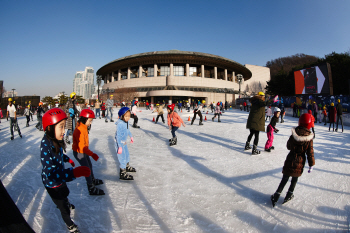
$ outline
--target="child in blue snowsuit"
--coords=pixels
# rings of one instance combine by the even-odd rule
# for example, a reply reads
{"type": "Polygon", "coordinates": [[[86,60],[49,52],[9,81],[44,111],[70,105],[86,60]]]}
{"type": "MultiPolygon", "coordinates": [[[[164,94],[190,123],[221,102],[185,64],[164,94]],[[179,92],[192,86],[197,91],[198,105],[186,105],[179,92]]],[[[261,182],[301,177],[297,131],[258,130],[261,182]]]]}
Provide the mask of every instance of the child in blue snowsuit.
{"type": "Polygon", "coordinates": [[[136,169],[132,167],[129,165],[130,159],[128,148],[126,142],[127,144],[127,137],[129,136],[132,144],[134,141],[132,135],[129,129],[128,128],[128,121],[130,120],[131,112],[130,114],[130,109],[128,107],[124,107],[119,110],[118,115],[119,115],[119,119],[115,124],[117,125],[117,129],[115,137],[115,143],[116,141],[115,147],[117,154],[120,166],[120,179],[123,180],[133,180],[133,176],[127,173],[128,172],[136,172],[136,169]]]}

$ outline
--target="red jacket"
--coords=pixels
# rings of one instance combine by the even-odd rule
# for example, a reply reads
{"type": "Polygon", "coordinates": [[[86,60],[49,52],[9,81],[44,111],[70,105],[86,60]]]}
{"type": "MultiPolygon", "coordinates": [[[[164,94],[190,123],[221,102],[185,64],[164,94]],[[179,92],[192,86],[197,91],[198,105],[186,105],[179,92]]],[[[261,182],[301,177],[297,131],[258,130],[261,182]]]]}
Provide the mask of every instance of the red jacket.
{"type": "Polygon", "coordinates": [[[331,123],[335,123],[336,121],[337,112],[335,107],[333,106],[331,106],[329,112],[329,122],[331,123]]]}
{"type": "Polygon", "coordinates": [[[179,115],[175,112],[173,112],[167,115],[167,122],[169,127],[171,125],[176,127],[180,127],[183,122],[183,121],[179,115]]]}

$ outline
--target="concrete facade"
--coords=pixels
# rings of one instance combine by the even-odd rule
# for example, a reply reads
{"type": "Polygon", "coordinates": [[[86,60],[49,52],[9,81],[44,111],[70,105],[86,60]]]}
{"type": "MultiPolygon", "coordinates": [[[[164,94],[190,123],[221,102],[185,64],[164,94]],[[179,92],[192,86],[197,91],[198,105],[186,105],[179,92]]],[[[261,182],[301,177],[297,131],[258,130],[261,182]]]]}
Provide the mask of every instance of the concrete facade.
{"type": "Polygon", "coordinates": [[[101,76],[104,82],[103,89],[115,90],[125,88],[135,88],[138,98],[142,100],[151,97],[152,101],[155,97],[168,96],[170,101],[174,97],[179,97],[189,101],[206,100],[208,103],[221,101],[235,102],[236,95],[238,97],[239,84],[236,77],[237,74],[242,74],[245,82],[249,82],[251,78],[265,80],[270,79],[270,73],[268,68],[250,65],[244,66],[232,60],[218,56],[209,54],[174,50],[168,51],[160,51],[133,55],[118,59],[109,63],[102,67],[97,71],[97,75],[101,76]]]}

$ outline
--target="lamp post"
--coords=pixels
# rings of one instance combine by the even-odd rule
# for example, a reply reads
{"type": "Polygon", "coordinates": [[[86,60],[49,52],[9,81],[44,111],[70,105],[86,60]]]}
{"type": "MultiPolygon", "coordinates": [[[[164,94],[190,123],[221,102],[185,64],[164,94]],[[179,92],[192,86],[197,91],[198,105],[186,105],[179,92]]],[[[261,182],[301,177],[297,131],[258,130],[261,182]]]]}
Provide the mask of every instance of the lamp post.
{"type": "Polygon", "coordinates": [[[12,89],[13,93],[13,98],[14,96],[14,90],[15,90],[17,89],[12,89]]]}
{"type": "Polygon", "coordinates": [[[100,99],[99,96],[99,87],[101,84],[102,76],[100,75],[98,75],[96,81],[98,85],[98,101],[100,99]]]}
{"type": "Polygon", "coordinates": [[[239,97],[240,99],[241,87],[241,83],[243,79],[243,75],[239,74],[238,73],[237,77],[239,84],[239,97]]]}

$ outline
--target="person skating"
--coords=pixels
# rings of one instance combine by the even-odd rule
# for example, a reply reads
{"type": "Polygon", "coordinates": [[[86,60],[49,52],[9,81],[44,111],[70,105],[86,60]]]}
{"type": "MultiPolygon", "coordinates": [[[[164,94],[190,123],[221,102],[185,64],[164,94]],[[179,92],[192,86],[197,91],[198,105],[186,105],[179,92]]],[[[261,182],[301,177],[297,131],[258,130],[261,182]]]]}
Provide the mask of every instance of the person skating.
{"type": "Polygon", "coordinates": [[[175,111],[174,113],[174,105],[168,105],[167,108],[168,115],[167,116],[167,123],[172,134],[172,137],[173,138],[169,139],[169,145],[172,146],[177,144],[177,138],[175,134],[176,130],[180,127],[181,127],[181,124],[185,127],[184,121],[181,118],[175,111]]]}
{"type": "Polygon", "coordinates": [[[7,114],[7,120],[10,116],[10,124],[11,140],[14,140],[14,134],[13,129],[17,130],[19,136],[22,138],[21,132],[19,126],[18,127],[17,116],[17,111],[15,107],[16,106],[12,104],[12,98],[10,98],[8,99],[7,114]]]}
{"type": "Polygon", "coordinates": [[[142,111],[137,109],[137,106],[138,102],[136,99],[134,102],[134,105],[131,110],[131,118],[135,119],[134,120],[132,127],[136,128],[140,128],[141,127],[137,125],[138,121],[138,118],[136,114],[138,112],[142,112],[142,111]]]}
{"type": "Polygon", "coordinates": [[[113,118],[113,108],[114,104],[113,95],[110,95],[110,96],[109,100],[108,98],[106,102],[107,110],[105,121],[107,124],[108,120],[108,116],[110,113],[110,122],[114,122],[112,118],[113,118]]]}
{"type": "Polygon", "coordinates": [[[274,133],[278,133],[279,130],[276,127],[276,125],[278,121],[281,110],[279,108],[275,107],[274,111],[274,115],[271,120],[269,125],[267,127],[267,135],[268,139],[265,145],[265,151],[270,152],[274,149],[273,144],[274,137],[274,133]]]}
{"type": "Polygon", "coordinates": [[[187,102],[187,106],[186,104],[188,112],[190,112],[190,104],[191,103],[187,102]]]}
{"type": "Polygon", "coordinates": [[[68,118],[66,122],[66,129],[65,142],[68,144],[70,144],[70,142],[69,138],[70,134],[74,132],[75,127],[76,123],[76,116],[78,116],[80,112],[78,110],[76,104],[77,104],[76,99],[76,94],[77,93],[73,92],[70,94],[70,98],[68,98],[68,100],[65,106],[65,111],[68,118]]]}
{"type": "Polygon", "coordinates": [[[306,160],[305,154],[307,155],[307,159],[309,166],[309,173],[313,170],[315,163],[313,145],[313,135],[310,130],[312,122],[311,115],[309,114],[303,114],[299,119],[299,126],[295,128],[292,128],[292,134],[289,139],[287,143],[287,149],[290,150],[284,163],[283,170],[283,177],[275,193],[271,197],[273,208],[278,200],[283,189],[288,181],[290,176],[292,177],[292,181],[286,196],[285,197],[283,204],[289,201],[295,197],[293,193],[299,177],[302,175],[304,168],[306,160]]]}
{"type": "Polygon", "coordinates": [[[149,104],[147,99],[146,102],[146,110],[149,110],[149,104]]]}
{"type": "Polygon", "coordinates": [[[37,118],[38,122],[35,127],[40,131],[43,131],[42,120],[42,116],[43,116],[45,112],[43,108],[43,103],[41,102],[39,102],[39,105],[37,109],[37,118]]]}
{"type": "Polygon", "coordinates": [[[245,150],[247,150],[252,149],[252,154],[260,154],[260,150],[257,150],[257,146],[259,141],[259,131],[265,132],[265,106],[269,105],[273,102],[277,102],[278,95],[275,98],[265,102],[265,95],[263,92],[259,92],[258,95],[255,96],[250,99],[250,103],[252,104],[248,118],[246,128],[250,130],[250,133],[247,139],[246,145],[245,146],[245,150]],[[253,136],[255,136],[254,141],[253,148],[250,146],[250,142],[253,136]]]}
{"type": "Polygon", "coordinates": [[[271,106],[268,106],[266,113],[266,118],[265,120],[266,122],[269,117],[269,122],[271,120],[272,112],[271,106]]]}
{"type": "Polygon", "coordinates": [[[246,101],[243,102],[244,110],[245,111],[246,111],[247,105],[246,101]]]}
{"type": "MultiPolygon", "coordinates": [[[[194,115],[191,122],[191,125],[193,125],[194,119],[195,121],[197,114],[200,118],[199,125],[203,125],[202,120],[203,120],[202,117],[202,112],[201,114],[203,104],[201,104],[195,108],[194,111],[194,115]]],[[[204,99],[203,102],[204,103],[205,103],[204,99]]]]}
{"type": "Polygon", "coordinates": [[[24,115],[26,116],[27,123],[26,121],[26,127],[29,127],[30,117],[31,114],[32,116],[32,112],[30,110],[30,105],[28,105],[24,111],[24,115]]]}
{"type": "Polygon", "coordinates": [[[342,128],[342,132],[344,131],[343,124],[342,112],[343,112],[342,106],[340,102],[340,99],[337,100],[338,103],[336,108],[337,114],[337,122],[335,131],[337,132],[338,128],[339,119],[341,122],[342,128]]]}
{"type": "Polygon", "coordinates": [[[102,102],[101,110],[102,112],[102,118],[105,118],[105,112],[106,110],[105,103],[102,102]]]}
{"type": "Polygon", "coordinates": [[[81,166],[85,166],[89,168],[91,172],[90,176],[85,177],[86,179],[88,191],[90,195],[105,195],[104,191],[95,187],[98,185],[103,184],[103,181],[94,177],[91,160],[90,159],[90,155],[96,162],[100,157],[89,149],[89,141],[88,128],[91,124],[94,118],[95,120],[95,115],[93,111],[88,109],[83,109],[80,114],[79,121],[78,119],[77,125],[73,133],[73,139],[72,148],[74,156],[81,166]]]}
{"type": "Polygon", "coordinates": [[[98,116],[100,120],[101,118],[101,114],[100,113],[101,107],[101,103],[98,98],[95,103],[95,113],[96,119],[98,116]]]}
{"type": "Polygon", "coordinates": [[[28,105],[29,107],[30,112],[31,110],[30,116],[32,121],[33,121],[33,117],[34,113],[33,115],[34,110],[32,105],[30,100],[28,105]]]}
{"type": "Polygon", "coordinates": [[[322,111],[323,116],[323,120],[325,126],[327,122],[327,110],[325,105],[323,108],[323,113],[322,111]]]}
{"type": "Polygon", "coordinates": [[[284,123],[285,109],[283,103],[281,106],[281,114],[280,112],[281,119],[281,123],[284,123]]]}
{"type": "Polygon", "coordinates": [[[317,118],[318,110],[318,106],[316,102],[314,100],[312,108],[313,112],[313,114],[316,124],[317,122],[317,118]]]}
{"type": "Polygon", "coordinates": [[[163,116],[164,112],[163,109],[164,105],[162,105],[156,104],[156,109],[151,113],[157,112],[158,114],[156,118],[155,124],[157,124],[159,117],[163,118],[162,119],[162,122],[165,123],[165,121],[163,116]]]}
{"type": "Polygon", "coordinates": [[[329,127],[329,132],[330,130],[332,122],[333,124],[333,132],[334,130],[334,125],[336,121],[337,111],[335,107],[334,108],[334,103],[331,103],[329,111],[329,123],[330,121],[329,127]]]}
{"type": "Polygon", "coordinates": [[[312,115],[311,116],[312,121],[311,126],[312,131],[314,135],[314,139],[315,138],[315,134],[314,127],[315,119],[313,115],[311,110],[308,110],[308,114],[312,115]]]}
{"type": "Polygon", "coordinates": [[[214,118],[213,116],[212,120],[214,123],[214,119],[216,118],[217,115],[218,117],[218,122],[221,122],[220,117],[220,102],[218,102],[216,107],[215,109],[214,118]]]}
{"type": "Polygon", "coordinates": [[[65,125],[68,117],[64,111],[58,108],[53,108],[46,112],[43,117],[43,126],[45,133],[41,141],[40,151],[41,155],[42,171],[41,175],[44,186],[52,200],[60,211],[62,218],[70,232],[80,232],[76,224],[72,220],[70,216],[71,209],[75,209],[75,206],[68,201],[69,190],[66,183],[74,180],[79,177],[83,176],[87,177],[90,176],[90,170],[87,166],[82,166],[74,168],[75,166],[74,162],[64,153],[66,146],[64,142],[65,125]],[[72,167],[66,169],[64,163],[69,162],[72,167]]]}
{"type": "Polygon", "coordinates": [[[128,120],[129,122],[131,116],[130,109],[127,107],[123,107],[118,111],[119,120],[114,124],[118,126],[117,127],[117,128],[115,136],[115,148],[117,152],[118,159],[120,167],[120,179],[123,180],[133,180],[133,176],[127,173],[130,172],[136,172],[136,169],[130,166],[130,158],[129,151],[127,145],[127,139],[128,135],[130,138],[130,142],[133,143],[134,141],[131,133],[129,129],[128,128],[128,120]]]}
{"type": "Polygon", "coordinates": [[[240,105],[240,110],[242,111],[243,106],[241,102],[240,105]]]}

